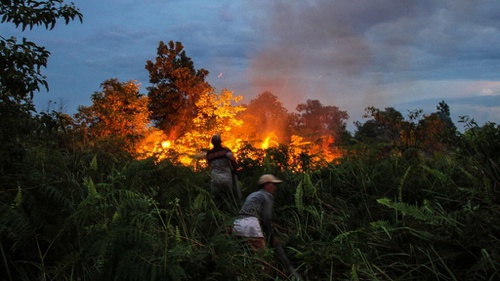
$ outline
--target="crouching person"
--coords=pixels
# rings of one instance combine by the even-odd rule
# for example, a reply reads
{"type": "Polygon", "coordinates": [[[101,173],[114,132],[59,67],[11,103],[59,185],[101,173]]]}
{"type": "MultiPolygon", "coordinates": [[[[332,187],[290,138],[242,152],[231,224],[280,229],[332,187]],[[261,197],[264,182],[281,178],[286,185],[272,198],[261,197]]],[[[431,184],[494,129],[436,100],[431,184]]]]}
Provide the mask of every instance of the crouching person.
{"type": "MultiPolygon", "coordinates": [[[[260,189],[252,193],[247,197],[240,210],[237,218],[233,224],[233,234],[245,238],[250,249],[254,252],[265,252],[268,248],[265,240],[270,241],[272,247],[278,241],[273,237],[272,224],[272,215],[274,203],[274,194],[278,184],[283,182],[274,176],[266,173],[259,178],[258,183],[260,189]]],[[[269,273],[269,269],[265,268],[265,273],[269,273]]]]}

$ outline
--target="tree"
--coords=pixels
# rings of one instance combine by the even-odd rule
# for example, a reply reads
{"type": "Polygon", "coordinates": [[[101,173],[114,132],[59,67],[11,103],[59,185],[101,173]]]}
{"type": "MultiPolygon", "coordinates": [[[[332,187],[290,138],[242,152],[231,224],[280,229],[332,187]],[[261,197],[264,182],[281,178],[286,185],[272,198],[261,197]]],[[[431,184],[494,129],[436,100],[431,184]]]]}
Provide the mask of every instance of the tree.
{"type": "Polygon", "coordinates": [[[239,115],[243,121],[244,126],[238,134],[242,136],[243,139],[256,140],[263,140],[269,133],[274,133],[279,142],[285,143],[289,141],[291,135],[290,128],[290,114],[277,97],[268,91],[264,91],[255,98],[251,100],[249,104],[245,106],[246,110],[239,115]]]}
{"type": "Polygon", "coordinates": [[[402,114],[392,107],[385,108],[383,111],[374,107],[367,107],[365,110],[364,118],[372,118],[364,123],[356,122],[357,131],[355,133],[355,138],[361,141],[371,143],[387,143],[395,146],[400,140],[400,135],[404,118],[402,114]]]}
{"type": "MultiPolygon", "coordinates": [[[[0,180],[7,186],[10,182],[19,184],[20,171],[22,167],[26,148],[29,147],[28,141],[37,125],[31,114],[34,110],[33,101],[34,92],[39,90],[42,85],[48,90],[48,84],[41,72],[42,68],[46,67],[50,52],[25,38],[19,43],[16,37],[0,37],[0,172],[0,180]]],[[[76,18],[82,21],[82,15],[73,4],[66,5],[63,0],[38,1],[24,0],[7,0],[0,2],[0,8],[1,24],[12,23],[16,28],[20,27],[23,31],[27,28],[31,29],[37,26],[43,26],[47,29],[52,29],[61,17],[67,24],[76,18]]]]}
{"type": "Polygon", "coordinates": [[[304,136],[306,140],[317,142],[326,137],[332,137],[336,143],[343,136],[346,131],[346,124],[345,122],[349,117],[348,113],[339,109],[337,106],[324,106],[317,100],[307,100],[305,104],[301,104],[297,105],[296,109],[298,113],[295,120],[294,128],[296,132],[300,132],[300,135],[304,136]]]}
{"type": "Polygon", "coordinates": [[[442,100],[436,107],[437,111],[429,115],[425,115],[423,119],[418,124],[417,131],[420,138],[419,144],[423,149],[431,151],[441,151],[450,146],[454,146],[457,141],[457,131],[456,127],[451,119],[449,106],[442,100]]]}
{"type": "MultiPolygon", "coordinates": [[[[41,67],[46,67],[48,58],[50,54],[44,47],[41,47],[23,37],[22,44],[17,44],[17,39],[14,37],[7,39],[0,35],[0,64],[2,67],[2,74],[0,80],[0,101],[10,106],[18,106],[22,110],[32,110],[31,104],[33,96],[33,92],[40,89],[41,84],[48,90],[48,84],[41,72],[41,67]]],[[[65,5],[63,0],[38,1],[14,0],[9,1],[2,1],[0,4],[0,14],[2,17],[2,23],[11,22],[17,27],[21,27],[23,31],[27,28],[31,29],[35,26],[45,26],[46,29],[53,29],[58,19],[63,18],[66,24],[78,17],[81,23],[83,16],[73,4],[65,5]]]]}
{"type": "Polygon", "coordinates": [[[177,148],[177,152],[190,156],[184,160],[184,164],[190,164],[199,159],[205,159],[205,152],[209,146],[212,135],[217,133],[222,134],[222,138],[226,146],[233,150],[237,150],[238,142],[233,130],[242,126],[242,121],[237,117],[238,113],[245,110],[244,106],[232,104],[240,102],[243,96],[233,96],[232,92],[224,88],[220,94],[216,93],[206,93],[201,96],[196,105],[199,109],[197,116],[193,120],[193,125],[192,130],[190,130],[175,140],[173,145],[177,148]]]}
{"type": "Polygon", "coordinates": [[[239,118],[237,118],[238,113],[245,111],[245,108],[241,105],[234,105],[242,100],[242,96],[233,96],[233,92],[226,89],[223,89],[220,94],[214,93],[208,93],[202,94],[197,102],[197,106],[199,109],[197,116],[193,120],[193,124],[196,131],[201,135],[207,136],[207,140],[209,140],[213,134],[230,132],[234,128],[240,127],[243,123],[239,118]]]}
{"type": "Polygon", "coordinates": [[[93,141],[104,141],[123,146],[124,149],[129,152],[134,152],[136,144],[142,139],[147,131],[147,125],[149,124],[148,113],[148,98],[144,95],[139,93],[139,85],[131,81],[122,83],[115,79],[108,79],[101,84],[103,91],[94,93],[91,97],[92,105],[88,107],[80,106],[76,115],[76,118],[80,123],[83,129],[88,130],[88,137],[93,141]]]}
{"type": "Polygon", "coordinates": [[[198,108],[196,104],[202,94],[206,93],[213,92],[212,87],[205,81],[205,77],[210,73],[204,69],[196,70],[192,61],[186,54],[182,43],[170,41],[167,45],[160,41],[157,51],[157,56],[155,61],[148,60],[145,67],[149,72],[150,79],[149,81],[153,86],[147,88],[148,90],[150,118],[156,127],[166,132],[173,138],[177,138],[191,129],[192,125],[192,120],[197,116],[198,108]]]}

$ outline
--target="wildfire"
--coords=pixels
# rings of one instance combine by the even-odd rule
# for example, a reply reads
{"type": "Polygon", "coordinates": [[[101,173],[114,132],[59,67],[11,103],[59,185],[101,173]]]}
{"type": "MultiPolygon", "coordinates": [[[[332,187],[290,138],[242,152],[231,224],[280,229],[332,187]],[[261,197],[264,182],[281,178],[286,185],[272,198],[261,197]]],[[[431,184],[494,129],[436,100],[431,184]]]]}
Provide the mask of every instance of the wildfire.
{"type": "MultiPolygon", "coordinates": [[[[261,141],[248,140],[244,140],[236,138],[223,138],[223,145],[229,147],[237,157],[247,157],[253,160],[258,160],[263,161],[263,156],[267,153],[268,149],[277,148],[282,144],[288,147],[287,152],[287,162],[282,164],[287,166],[294,170],[302,170],[304,167],[302,161],[304,155],[308,155],[308,164],[317,167],[333,161],[341,156],[341,151],[335,147],[331,147],[334,141],[331,137],[322,138],[320,143],[318,144],[306,140],[302,137],[297,135],[292,135],[289,141],[280,141],[274,132],[268,132],[261,141]],[[256,153],[247,153],[239,156],[240,152],[244,143],[254,143],[259,145],[257,147],[252,145],[258,152],[259,148],[262,152],[256,153]]],[[[162,132],[154,129],[150,134],[141,144],[137,150],[140,159],[154,157],[157,161],[168,159],[183,165],[197,168],[205,168],[207,165],[205,157],[207,151],[210,147],[209,140],[211,136],[205,135],[201,143],[196,136],[188,134],[182,138],[175,140],[169,140],[167,136],[162,132]]]]}
{"type": "MultiPolygon", "coordinates": [[[[200,101],[210,104],[218,104],[214,112],[201,112],[199,116],[193,120],[193,129],[181,135],[170,132],[166,133],[156,128],[150,128],[149,133],[137,147],[137,158],[142,159],[153,157],[157,161],[168,159],[174,163],[180,164],[198,169],[207,167],[206,153],[210,148],[210,141],[212,134],[221,133],[223,145],[231,149],[237,159],[251,159],[254,164],[260,165],[264,164],[265,159],[275,161],[279,167],[295,170],[314,169],[327,165],[340,157],[342,153],[334,144],[334,137],[327,135],[316,134],[312,136],[310,131],[308,136],[290,135],[284,132],[283,123],[271,121],[266,126],[273,126],[273,130],[267,130],[259,127],[258,119],[251,115],[245,115],[248,124],[244,124],[242,119],[238,119],[234,108],[229,106],[230,93],[226,93],[218,98],[208,96],[200,101]],[[206,116],[213,116],[205,120],[206,116]]],[[[176,132],[175,128],[171,131],[176,132]]]]}

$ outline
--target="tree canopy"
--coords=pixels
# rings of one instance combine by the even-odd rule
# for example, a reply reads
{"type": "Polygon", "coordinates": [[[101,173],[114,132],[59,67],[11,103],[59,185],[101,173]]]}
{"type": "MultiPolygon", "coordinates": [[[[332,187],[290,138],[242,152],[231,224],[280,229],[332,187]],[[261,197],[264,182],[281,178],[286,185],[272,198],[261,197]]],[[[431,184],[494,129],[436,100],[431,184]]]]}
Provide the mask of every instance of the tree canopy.
{"type": "Polygon", "coordinates": [[[300,132],[307,140],[316,142],[325,137],[326,136],[331,136],[336,140],[342,137],[346,130],[346,126],[345,122],[349,117],[347,111],[343,111],[335,106],[323,106],[319,100],[307,100],[306,103],[297,105],[296,109],[298,113],[295,117],[295,120],[293,126],[295,132],[300,132]]]}
{"type": "MultiPolygon", "coordinates": [[[[46,78],[42,73],[41,69],[46,67],[50,53],[45,47],[39,46],[25,38],[20,39],[2,34],[0,40],[0,167],[2,182],[17,181],[17,170],[21,167],[32,131],[36,130],[36,121],[31,115],[34,110],[33,100],[34,92],[44,87],[48,90],[49,86],[46,78]]],[[[63,19],[66,24],[75,19],[82,21],[82,15],[73,3],[66,5],[63,0],[40,1],[22,0],[1,0],[0,5],[0,16],[2,24],[13,24],[16,28],[20,27],[23,31],[27,28],[31,29],[37,26],[41,26],[51,30],[59,20],[63,19]]]]}
{"type": "Polygon", "coordinates": [[[192,120],[198,115],[198,109],[197,102],[202,94],[213,91],[213,89],[205,79],[209,72],[204,69],[195,69],[192,60],[187,56],[182,43],[171,41],[167,44],[160,41],[157,51],[157,56],[154,61],[148,60],[145,67],[149,71],[150,82],[152,86],[148,87],[150,118],[156,127],[175,137],[183,134],[189,130],[192,126],[192,120]]]}
{"type": "Polygon", "coordinates": [[[244,126],[239,134],[241,135],[243,139],[256,140],[256,139],[260,140],[266,137],[267,134],[274,133],[279,141],[288,141],[290,138],[290,115],[288,111],[278,99],[279,98],[268,91],[264,91],[253,99],[245,106],[246,110],[241,113],[240,116],[243,121],[244,126]]]}
{"type": "Polygon", "coordinates": [[[79,106],[76,116],[80,123],[88,133],[89,140],[98,141],[112,141],[116,145],[123,145],[124,149],[130,152],[134,152],[135,146],[142,138],[147,131],[147,127],[149,123],[148,114],[148,98],[144,95],[139,93],[139,85],[133,81],[123,82],[119,82],[118,79],[108,79],[101,84],[103,91],[94,93],[91,98],[92,102],[92,106],[79,106]]]}
{"type": "MultiPolygon", "coordinates": [[[[48,84],[41,72],[41,68],[47,66],[47,62],[50,52],[43,47],[29,41],[24,37],[20,44],[15,37],[6,38],[0,35],[0,64],[2,68],[2,73],[0,83],[0,101],[7,102],[19,105],[25,103],[30,103],[33,96],[33,92],[39,90],[41,85],[48,89],[48,84]]],[[[66,24],[77,18],[82,22],[83,16],[73,4],[64,4],[64,0],[37,1],[17,0],[0,1],[0,9],[1,23],[10,23],[14,24],[16,28],[20,27],[23,31],[27,28],[31,29],[36,26],[43,26],[47,29],[53,29],[57,21],[62,18],[66,24]]],[[[30,106],[23,109],[32,109],[30,106]]]]}

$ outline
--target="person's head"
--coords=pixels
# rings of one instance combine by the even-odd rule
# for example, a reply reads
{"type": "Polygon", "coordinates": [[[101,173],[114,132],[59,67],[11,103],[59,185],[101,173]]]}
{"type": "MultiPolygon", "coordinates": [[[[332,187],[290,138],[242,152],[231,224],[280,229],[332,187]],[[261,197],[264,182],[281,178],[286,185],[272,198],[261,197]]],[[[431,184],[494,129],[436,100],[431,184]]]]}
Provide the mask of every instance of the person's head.
{"type": "Polygon", "coordinates": [[[212,136],[211,142],[214,147],[216,147],[221,146],[221,142],[222,143],[220,134],[216,134],[212,136]]]}
{"type": "Polygon", "coordinates": [[[274,175],[270,174],[265,174],[261,176],[258,181],[258,184],[260,188],[263,188],[272,193],[274,193],[275,190],[278,184],[282,183],[282,180],[277,179],[274,175]]]}

